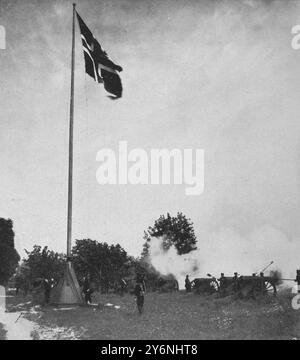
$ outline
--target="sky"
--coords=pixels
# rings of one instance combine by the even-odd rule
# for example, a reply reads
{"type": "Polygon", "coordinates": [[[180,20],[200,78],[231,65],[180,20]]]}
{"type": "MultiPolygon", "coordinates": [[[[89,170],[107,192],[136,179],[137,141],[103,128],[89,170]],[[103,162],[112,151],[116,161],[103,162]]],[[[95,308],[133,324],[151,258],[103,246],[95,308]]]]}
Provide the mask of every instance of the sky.
{"type": "MultiPolygon", "coordinates": [[[[77,0],[77,10],[110,57],[124,69],[121,75],[124,91],[122,99],[115,101],[108,99],[102,85],[97,84],[85,74],[79,29],[76,23],[75,72],[74,178],[73,240],[85,238],[121,244],[130,255],[138,256],[142,250],[143,233],[161,214],[182,212],[193,221],[200,251],[204,255],[199,272],[218,271],[258,271],[271,259],[286,275],[294,276],[296,267],[300,268],[300,259],[295,256],[300,247],[300,183],[300,143],[300,52],[291,47],[291,28],[300,22],[300,1],[203,1],[77,0]],[[183,185],[101,185],[96,181],[97,152],[104,147],[117,151],[120,140],[127,141],[129,149],[204,149],[205,188],[200,196],[186,196],[183,185]]],[[[6,50],[0,50],[0,216],[14,220],[16,246],[21,255],[35,244],[46,245],[57,251],[66,251],[67,180],[72,10],[72,1],[0,0],[0,24],[6,28],[6,50]]]]}

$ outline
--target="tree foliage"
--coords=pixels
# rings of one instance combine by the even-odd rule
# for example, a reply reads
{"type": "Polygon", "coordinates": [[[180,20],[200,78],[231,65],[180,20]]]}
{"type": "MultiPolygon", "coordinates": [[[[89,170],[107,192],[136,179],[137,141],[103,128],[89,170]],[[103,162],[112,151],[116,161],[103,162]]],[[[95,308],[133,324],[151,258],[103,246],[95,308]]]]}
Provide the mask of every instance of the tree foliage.
{"type": "Polygon", "coordinates": [[[162,238],[162,245],[165,250],[169,249],[173,244],[175,247],[179,255],[185,254],[196,249],[196,244],[197,240],[194,232],[193,223],[185,215],[181,213],[177,213],[177,217],[173,217],[167,212],[167,216],[161,215],[155,222],[153,227],[149,227],[147,231],[144,234],[144,238],[146,241],[144,244],[142,254],[142,258],[148,255],[151,241],[151,237],[158,237],[162,238]]]}
{"type": "Polygon", "coordinates": [[[35,245],[31,251],[26,250],[27,258],[23,260],[22,265],[20,271],[21,276],[32,284],[39,279],[54,279],[57,283],[63,274],[66,261],[66,256],[63,254],[49,250],[46,245],[43,249],[41,246],[35,245]]]}
{"type": "Polygon", "coordinates": [[[14,273],[20,259],[19,255],[15,248],[14,241],[14,237],[15,235],[13,229],[13,224],[12,220],[8,219],[0,218],[0,285],[6,285],[9,279],[14,273]]]}
{"type": "Polygon", "coordinates": [[[99,242],[95,240],[88,239],[76,240],[76,243],[72,250],[72,257],[76,273],[81,281],[85,276],[90,275],[91,279],[98,285],[102,285],[104,281],[111,283],[120,279],[120,277],[124,277],[128,274],[131,264],[131,259],[127,254],[127,253],[119,244],[115,245],[109,245],[105,242],[99,242]]]}

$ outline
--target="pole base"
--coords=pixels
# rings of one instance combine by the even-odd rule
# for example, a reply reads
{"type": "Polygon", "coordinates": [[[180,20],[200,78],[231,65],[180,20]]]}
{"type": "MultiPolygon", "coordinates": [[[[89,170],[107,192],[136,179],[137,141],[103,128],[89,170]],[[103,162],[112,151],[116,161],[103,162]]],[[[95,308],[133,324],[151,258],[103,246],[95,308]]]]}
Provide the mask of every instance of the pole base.
{"type": "Polygon", "coordinates": [[[53,288],[50,301],[51,304],[60,305],[80,305],[84,304],[84,300],[81,293],[79,284],[71,262],[68,261],[65,269],[63,278],[59,282],[57,286],[53,288]]]}

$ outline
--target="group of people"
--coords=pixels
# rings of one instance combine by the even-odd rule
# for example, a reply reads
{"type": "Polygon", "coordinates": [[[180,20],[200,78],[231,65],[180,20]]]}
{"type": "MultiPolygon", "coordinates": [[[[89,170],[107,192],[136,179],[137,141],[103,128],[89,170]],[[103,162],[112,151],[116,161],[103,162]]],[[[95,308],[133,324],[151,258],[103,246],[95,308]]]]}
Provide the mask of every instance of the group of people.
{"type": "MultiPolygon", "coordinates": [[[[235,294],[240,294],[240,292],[242,288],[244,278],[243,276],[239,276],[237,272],[234,272],[234,274],[233,278],[227,278],[224,273],[221,273],[221,277],[218,279],[214,278],[212,279],[218,280],[219,284],[219,292],[221,297],[224,296],[228,295],[228,292],[235,294]]],[[[252,278],[253,288],[257,288],[257,284],[259,284],[262,291],[264,288],[264,273],[261,272],[259,278],[254,272],[251,277],[252,278]],[[261,281],[257,282],[257,279],[261,279],[261,281]]],[[[192,283],[194,282],[191,282],[188,275],[186,275],[185,282],[185,288],[187,293],[191,292],[192,290],[192,283]]]]}
{"type": "MultiPolygon", "coordinates": [[[[242,292],[245,282],[244,276],[239,276],[237,272],[234,272],[234,277],[233,275],[232,281],[225,277],[224,273],[221,273],[221,277],[218,279],[219,283],[220,295],[224,296],[228,295],[228,292],[238,296],[242,296],[242,292]]],[[[250,292],[247,288],[249,295],[255,297],[255,291],[262,292],[265,290],[265,282],[264,273],[262,271],[257,277],[257,273],[253,273],[250,278],[250,283],[248,280],[248,286],[250,286],[250,292]]]]}
{"type": "MultiPolygon", "coordinates": [[[[144,302],[144,295],[146,291],[146,288],[144,279],[144,275],[138,275],[136,281],[136,282],[133,293],[135,295],[136,303],[139,314],[142,314],[143,310],[144,302]]],[[[83,281],[83,284],[82,291],[84,295],[84,299],[86,304],[91,304],[92,302],[92,295],[94,291],[93,287],[91,286],[91,282],[89,276],[86,276],[83,281]]],[[[125,290],[127,285],[126,281],[122,278],[120,281],[120,295],[123,296],[125,290]]]]}

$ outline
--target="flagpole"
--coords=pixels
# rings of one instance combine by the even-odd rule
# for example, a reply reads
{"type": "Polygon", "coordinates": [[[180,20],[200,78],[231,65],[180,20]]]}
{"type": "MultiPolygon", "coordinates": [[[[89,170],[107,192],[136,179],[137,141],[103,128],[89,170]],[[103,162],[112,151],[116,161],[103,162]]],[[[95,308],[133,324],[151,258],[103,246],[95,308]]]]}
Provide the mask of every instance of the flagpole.
{"type": "Polygon", "coordinates": [[[72,231],[72,213],[73,191],[73,134],[74,112],[74,79],[75,57],[75,15],[76,11],[75,8],[77,4],[73,3],[73,12],[72,35],[72,43],[71,66],[71,82],[70,105],[70,110],[69,133],[69,159],[68,182],[68,202],[67,225],[67,258],[69,259],[71,255],[72,231]]]}

